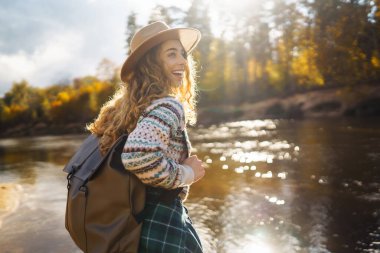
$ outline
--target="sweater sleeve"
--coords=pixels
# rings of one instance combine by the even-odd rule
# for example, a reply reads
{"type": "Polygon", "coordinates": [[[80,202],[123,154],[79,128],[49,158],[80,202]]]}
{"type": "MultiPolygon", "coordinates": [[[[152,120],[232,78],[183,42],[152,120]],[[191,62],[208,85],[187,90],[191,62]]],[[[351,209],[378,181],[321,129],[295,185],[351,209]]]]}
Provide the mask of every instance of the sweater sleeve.
{"type": "Polygon", "coordinates": [[[122,161],[125,168],[136,175],[144,184],[168,189],[172,189],[189,185],[194,181],[194,175],[191,167],[179,164],[175,161],[165,156],[169,144],[170,136],[180,128],[184,115],[182,105],[174,99],[168,99],[163,102],[155,105],[153,109],[147,111],[146,115],[140,118],[135,129],[129,135],[123,150],[122,157],[122,161]]]}

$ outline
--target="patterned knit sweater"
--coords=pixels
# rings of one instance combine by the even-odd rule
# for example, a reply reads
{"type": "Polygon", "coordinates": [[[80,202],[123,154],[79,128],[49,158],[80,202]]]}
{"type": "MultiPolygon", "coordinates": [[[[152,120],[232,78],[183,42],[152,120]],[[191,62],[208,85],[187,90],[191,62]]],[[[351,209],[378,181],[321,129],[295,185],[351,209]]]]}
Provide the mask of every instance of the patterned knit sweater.
{"type": "Polygon", "coordinates": [[[190,154],[191,147],[186,130],[185,116],[182,104],[175,97],[165,97],[156,100],[149,106],[145,110],[138,120],[136,127],[129,135],[123,150],[122,157],[122,161],[125,168],[133,173],[145,184],[155,187],[159,187],[167,189],[174,189],[179,187],[183,187],[180,197],[184,201],[188,194],[189,186],[194,180],[194,174],[192,168],[186,165],[181,164],[190,154]]]}

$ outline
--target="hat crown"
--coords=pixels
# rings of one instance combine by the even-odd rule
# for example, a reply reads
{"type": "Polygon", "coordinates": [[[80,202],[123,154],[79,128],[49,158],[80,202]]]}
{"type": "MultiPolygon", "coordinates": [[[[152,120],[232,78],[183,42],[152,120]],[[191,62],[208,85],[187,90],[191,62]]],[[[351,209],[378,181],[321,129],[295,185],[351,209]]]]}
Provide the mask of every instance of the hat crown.
{"type": "Polygon", "coordinates": [[[146,26],[136,32],[131,41],[130,48],[131,48],[131,52],[135,51],[143,42],[153,37],[157,34],[163,31],[170,29],[170,27],[165,23],[161,21],[157,21],[146,26]]]}

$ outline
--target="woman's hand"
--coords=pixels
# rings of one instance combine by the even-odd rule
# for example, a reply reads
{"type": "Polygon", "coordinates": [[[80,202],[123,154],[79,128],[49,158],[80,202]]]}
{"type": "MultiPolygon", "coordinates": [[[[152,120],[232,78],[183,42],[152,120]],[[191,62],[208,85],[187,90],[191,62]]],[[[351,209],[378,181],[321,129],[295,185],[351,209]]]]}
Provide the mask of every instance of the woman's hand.
{"type": "Polygon", "coordinates": [[[184,160],[183,164],[190,166],[193,170],[194,174],[194,182],[195,182],[202,178],[205,174],[205,169],[203,165],[202,166],[202,161],[198,159],[196,155],[192,155],[184,160]]]}

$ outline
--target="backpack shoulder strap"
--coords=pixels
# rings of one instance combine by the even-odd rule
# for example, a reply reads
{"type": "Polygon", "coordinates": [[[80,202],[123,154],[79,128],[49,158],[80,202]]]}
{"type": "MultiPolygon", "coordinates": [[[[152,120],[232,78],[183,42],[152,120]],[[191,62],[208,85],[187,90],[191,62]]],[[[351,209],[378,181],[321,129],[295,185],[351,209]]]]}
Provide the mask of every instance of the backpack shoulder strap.
{"type": "Polygon", "coordinates": [[[98,148],[98,143],[99,141],[97,136],[93,134],[90,134],[84,141],[80,147],[76,152],[74,155],[66,165],[63,170],[65,172],[69,174],[75,173],[87,160],[98,148]]]}
{"type": "Polygon", "coordinates": [[[64,170],[66,172],[70,175],[74,175],[81,180],[86,183],[91,177],[99,168],[106,159],[113,151],[117,147],[125,140],[127,135],[125,133],[117,139],[113,145],[104,156],[102,156],[99,147],[99,139],[96,135],[92,134],[86,139],[78,150],[65,167],[64,170]]]}

